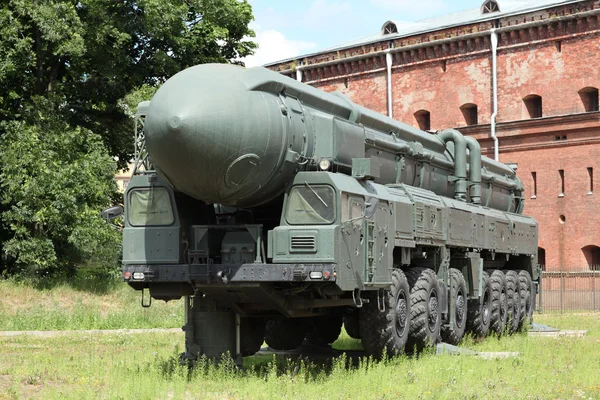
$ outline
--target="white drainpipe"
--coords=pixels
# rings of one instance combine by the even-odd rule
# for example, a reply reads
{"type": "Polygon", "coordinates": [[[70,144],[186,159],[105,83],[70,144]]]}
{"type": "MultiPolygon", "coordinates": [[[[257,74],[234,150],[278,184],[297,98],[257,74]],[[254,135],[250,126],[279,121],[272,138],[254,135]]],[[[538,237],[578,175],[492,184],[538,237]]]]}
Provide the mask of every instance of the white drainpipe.
{"type": "Polygon", "coordinates": [[[386,56],[387,78],[387,94],[388,112],[388,116],[393,119],[392,90],[392,71],[393,57],[389,48],[386,51],[386,56]]]}
{"type": "Polygon", "coordinates": [[[302,82],[303,77],[302,70],[301,71],[300,66],[297,66],[296,69],[296,80],[300,82],[302,82]]]}
{"type": "Polygon", "coordinates": [[[498,37],[496,29],[492,29],[491,32],[492,60],[492,71],[493,93],[493,112],[491,116],[491,136],[493,140],[494,144],[494,160],[498,161],[499,157],[499,150],[498,139],[496,133],[496,120],[498,113],[498,106],[497,73],[497,53],[498,37]]]}

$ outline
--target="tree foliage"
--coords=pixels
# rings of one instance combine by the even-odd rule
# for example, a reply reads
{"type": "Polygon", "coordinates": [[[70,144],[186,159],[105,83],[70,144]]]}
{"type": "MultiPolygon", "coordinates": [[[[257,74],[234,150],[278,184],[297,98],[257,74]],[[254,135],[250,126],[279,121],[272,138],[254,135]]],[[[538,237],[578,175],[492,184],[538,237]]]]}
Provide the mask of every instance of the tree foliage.
{"type": "Polygon", "coordinates": [[[107,200],[115,189],[113,179],[115,170],[114,162],[107,153],[99,136],[84,128],[73,128],[60,121],[49,119],[34,125],[13,121],[5,124],[5,133],[0,143],[0,161],[3,166],[0,173],[1,191],[1,201],[5,208],[2,214],[8,233],[3,250],[11,265],[9,272],[17,272],[31,275],[35,273],[50,274],[71,269],[77,264],[100,260],[114,264],[119,254],[119,237],[111,226],[100,218],[99,210],[107,204],[107,200]]]}
{"type": "Polygon", "coordinates": [[[112,183],[115,171],[115,158],[119,168],[125,167],[133,149],[131,112],[135,102],[154,92],[155,88],[175,73],[191,65],[212,62],[241,64],[241,58],[251,54],[256,45],[248,39],[255,35],[247,26],[253,18],[251,8],[246,0],[139,0],[135,1],[121,0],[5,0],[0,2],[0,237],[3,244],[4,269],[49,271],[75,265],[93,255],[114,257],[118,234],[99,217],[99,211],[115,197],[116,186],[112,183]]]}
{"type": "Polygon", "coordinates": [[[86,127],[101,136],[111,155],[118,157],[123,168],[131,155],[131,139],[125,132],[131,132],[130,120],[119,106],[119,101],[131,91],[145,84],[155,86],[186,67],[197,64],[235,62],[252,53],[256,44],[245,39],[255,35],[247,26],[253,17],[250,5],[246,1],[230,0],[143,0],[139,1],[107,0],[68,1],[64,0],[10,0],[0,11],[0,119],[27,118],[26,107],[35,96],[52,96],[59,99],[56,109],[62,119],[74,126],[86,127]]]}

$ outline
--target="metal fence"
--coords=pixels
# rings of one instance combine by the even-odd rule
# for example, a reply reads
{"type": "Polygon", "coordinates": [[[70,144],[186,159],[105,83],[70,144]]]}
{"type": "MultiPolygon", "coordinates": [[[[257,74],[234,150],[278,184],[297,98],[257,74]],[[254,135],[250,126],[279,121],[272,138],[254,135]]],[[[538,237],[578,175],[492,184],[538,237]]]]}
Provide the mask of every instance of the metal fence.
{"type": "Polygon", "coordinates": [[[548,269],[542,273],[542,282],[540,290],[538,292],[537,307],[540,312],[595,312],[600,311],[600,270],[596,268],[591,269],[586,266],[585,270],[581,269],[577,270],[561,271],[557,269],[548,269]]]}

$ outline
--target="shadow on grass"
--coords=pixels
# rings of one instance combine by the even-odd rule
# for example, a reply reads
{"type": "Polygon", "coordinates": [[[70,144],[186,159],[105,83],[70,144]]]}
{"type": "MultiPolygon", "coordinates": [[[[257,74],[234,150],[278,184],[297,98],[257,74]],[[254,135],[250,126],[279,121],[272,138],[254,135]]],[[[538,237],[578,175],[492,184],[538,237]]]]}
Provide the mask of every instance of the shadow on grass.
{"type": "Polygon", "coordinates": [[[368,356],[361,350],[334,350],[330,348],[323,348],[320,354],[316,348],[309,354],[285,354],[281,352],[276,354],[265,354],[260,352],[253,356],[245,357],[241,368],[237,367],[234,360],[227,353],[218,359],[212,359],[202,356],[192,364],[180,363],[180,357],[179,348],[175,346],[174,353],[164,357],[158,356],[144,367],[147,372],[155,371],[168,380],[179,378],[184,378],[190,381],[201,380],[207,378],[211,380],[220,380],[247,378],[258,378],[262,381],[273,380],[283,376],[293,380],[300,380],[306,383],[313,382],[322,382],[334,376],[351,374],[357,371],[366,372],[372,369],[391,365],[396,366],[412,362],[424,355],[433,355],[436,351],[432,348],[427,348],[418,354],[389,357],[385,354],[378,359],[368,356]]]}
{"type": "Polygon", "coordinates": [[[120,271],[115,268],[97,267],[82,267],[75,270],[67,276],[43,276],[32,278],[25,278],[15,279],[15,281],[22,285],[30,286],[37,290],[50,290],[62,286],[67,286],[75,290],[92,294],[99,295],[109,294],[120,288],[125,284],[121,279],[120,271]]]}
{"type": "Polygon", "coordinates": [[[125,285],[125,284],[121,279],[121,274],[119,270],[106,268],[91,268],[87,269],[79,269],[74,277],[65,282],[66,284],[76,290],[99,295],[108,294],[125,285]]]}

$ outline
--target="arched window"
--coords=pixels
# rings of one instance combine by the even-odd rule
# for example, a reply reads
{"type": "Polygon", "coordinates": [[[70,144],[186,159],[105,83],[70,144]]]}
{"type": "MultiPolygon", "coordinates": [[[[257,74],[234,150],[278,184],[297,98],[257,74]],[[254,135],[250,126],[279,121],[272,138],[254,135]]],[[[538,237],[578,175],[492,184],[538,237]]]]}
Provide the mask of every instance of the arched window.
{"type": "Polygon", "coordinates": [[[591,87],[587,87],[582,89],[578,92],[582,101],[584,108],[586,112],[590,112],[599,111],[599,92],[597,88],[591,87]]]}
{"type": "Polygon", "coordinates": [[[382,30],[382,35],[386,35],[398,33],[397,24],[392,21],[388,21],[383,25],[382,30]]]}
{"type": "Polygon", "coordinates": [[[500,12],[500,10],[498,2],[493,0],[487,0],[489,1],[485,1],[481,7],[481,14],[484,14],[496,12],[500,12]]]}
{"type": "Polygon", "coordinates": [[[545,249],[541,247],[538,247],[538,263],[545,272],[546,269],[546,258],[545,249]]]}
{"type": "Polygon", "coordinates": [[[526,108],[530,118],[541,118],[543,114],[542,103],[542,97],[538,95],[533,94],[526,96],[523,100],[524,104],[526,108]]]}
{"type": "Polygon", "coordinates": [[[583,253],[587,263],[590,270],[600,270],[600,247],[593,245],[589,245],[582,248],[583,253]]]}
{"type": "Polygon", "coordinates": [[[430,112],[425,110],[418,110],[414,115],[417,122],[421,130],[425,130],[427,131],[431,129],[430,118],[430,112]]]}
{"type": "Polygon", "coordinates": [[[476,125],[478,124],[478,110],[477,105],[471,103],[467,103],[460,107],[460,109],[463,115],[465,122],[467,126],[476,125]]]}

